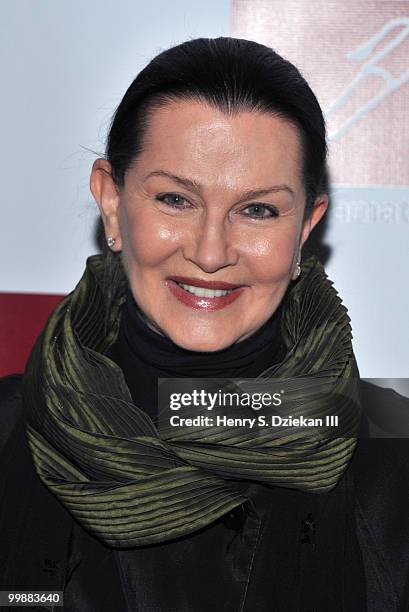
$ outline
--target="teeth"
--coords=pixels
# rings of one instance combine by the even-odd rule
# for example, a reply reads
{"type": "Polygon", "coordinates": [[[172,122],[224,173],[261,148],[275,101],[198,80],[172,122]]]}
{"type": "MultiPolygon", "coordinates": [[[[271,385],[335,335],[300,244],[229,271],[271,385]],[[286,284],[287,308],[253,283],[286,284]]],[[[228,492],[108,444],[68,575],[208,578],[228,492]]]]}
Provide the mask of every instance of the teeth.
{"type": "Polygon", "coordinates": [[[215,290],[204,288],[189,285],[180,283],[178,283],[182,288],[191,293],[199,297],[204,297],[211,298],[225,296],[233,290],[215,290]]]}

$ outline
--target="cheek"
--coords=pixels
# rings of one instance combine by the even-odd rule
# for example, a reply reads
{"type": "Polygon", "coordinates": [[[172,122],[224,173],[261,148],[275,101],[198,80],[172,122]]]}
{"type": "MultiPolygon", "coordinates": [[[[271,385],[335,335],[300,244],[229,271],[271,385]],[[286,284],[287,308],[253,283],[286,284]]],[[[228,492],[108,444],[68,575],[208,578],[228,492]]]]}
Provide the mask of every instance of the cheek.
{"type": "Polygon", "coordinates": [[[125,237],[124,244],[124,253],[129,265],[138,267],[155,267],[170,256],[178,247],[180,240],[180,232],[170,224],[163,221],[159,221],[154,215],[145,214],[140,211],[135,211],[132,215],[128,215],[123,221],[124,233],[125,237]]]}
{"type": "Polygon", "coordinates": [[[272,282],[279,281],[287,278],[291,271],[294,257],[295,245],[295,232],[281,232],[277,231],[269,235],[249,240],[242,246],[242,254],[246,259],[248,268],[252,272],[255,281],[268,284],[272,282]]]}

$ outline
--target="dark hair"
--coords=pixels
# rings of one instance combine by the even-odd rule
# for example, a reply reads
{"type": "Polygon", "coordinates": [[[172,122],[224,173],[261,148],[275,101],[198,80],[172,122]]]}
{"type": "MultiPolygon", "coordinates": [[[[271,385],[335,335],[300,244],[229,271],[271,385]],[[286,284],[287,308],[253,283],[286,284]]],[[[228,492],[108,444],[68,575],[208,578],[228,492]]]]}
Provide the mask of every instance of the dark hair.
{"type": "Polygon", "coordinates": [[[303,180],[306,190],[306,209],[308,214],[317,195],[327,190],[325,166],[327,149],[326,144],[324,118],[316,97],[296,67],[267,46],[249,40],[221,37],[216,39],[202,38],[188,41],[160,53],[139,73],[127,90],[113,117],[107,141],[106,156],[112,167],[113,178],[119,187],[123,185],[126,171],[134,160],[142,151],[144,134],[149,123],[150,114],[164,103],[178,99],[201,100],[224,112],[233,114],[243,110],[265,111],[284,118],[299,127],[303,148],[303,180]]]}
{"type": "MultiPolygon", "coordinates": [[[[180,99],[201,100],[224,112],[233,114],[243,110],[264,111],[286,119],[298,128],[301,138],[303,162],[303,181],[306,194],[305,217],[309,216],[318,193],[328,193],[328,181],[326,167],[327,148],[324,117],[316,97],[296,67],[267,46],[248,40],[224,37],[213,39],[201,38],[187,41],[160,53],[139,73],[127,90],[112,119],[107,141],[106,156],[111,165],[113,179],[119,187],[123,186],[126,172],[143,149],[145,133],[154,110],[168,102],[180,99]]],[[[105,248],[108,269],[114,264],[110,249],[105,248]]]]}

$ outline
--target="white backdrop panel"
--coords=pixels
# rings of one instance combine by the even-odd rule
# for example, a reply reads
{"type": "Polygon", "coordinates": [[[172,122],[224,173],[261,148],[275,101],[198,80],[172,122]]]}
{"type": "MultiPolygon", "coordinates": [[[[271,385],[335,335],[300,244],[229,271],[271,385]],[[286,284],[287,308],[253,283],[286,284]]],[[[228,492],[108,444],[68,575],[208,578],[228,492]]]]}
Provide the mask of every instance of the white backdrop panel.
{"type": "Polygon", "coordinates": [[[88,187],[90,169],[96,156],[87,149],[103,154],[105,137],[111,116],[133,78],[158,52],[189,38],[229,36],[230,4],[228,0],[208,0],[204,3],[187,0],[172,0],[102,2],[98,0],[59,0],[18,0],[0,3],[0,66],[2,85],[0,104],[1,135],[0,162],[2,176],[0,262],[0,291],[44,293],[65,293],[71,291],[82,274],[87,256],[96,251],[92,236],[98,211],[88,187]]]}

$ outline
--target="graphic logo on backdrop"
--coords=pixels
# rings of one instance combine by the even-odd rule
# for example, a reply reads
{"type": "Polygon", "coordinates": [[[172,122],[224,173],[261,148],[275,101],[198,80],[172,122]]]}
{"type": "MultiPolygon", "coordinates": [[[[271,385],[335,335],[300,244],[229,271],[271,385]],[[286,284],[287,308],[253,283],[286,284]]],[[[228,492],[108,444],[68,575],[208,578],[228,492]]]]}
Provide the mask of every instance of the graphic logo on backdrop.
{"type": "Polygon", "coordinates": [[[391,19],[377,33],[354,50],[347,54],[348,59],[358,61],[367,60],[353,79],[325,112],[327,118],[345,105],[346,101],[353,95],[358,86],[372,75],[379,76],[384,82],[384,87],[356,110],[352,112],[351,116],[344,120],[340,127],[329,133],[329,141],[338,139],[359,119],[368,113],[389,95],[406,83],[409,79],[409,68],[404,69],[396,78],[390,70],[380,66],[380,62],[389,56],[394,49],[403,43],[409,34],[409,17],[391,19]],[[375,52],[375,47],[392,31],[399,30],[394,38],[386,43],[382,48],[375,52]]]}
{"type": "Polygon", "coordinates": [[[408,163],[409,118],[407,114],[409,89],[409,25],[408,2],[375,0],[357,0],[353,2],[312,0],[308,2],[272,0],[233,0],[232,36],[258,41],[271,47],[298,67],[312,87],[326,116],[329,139],[329,159],[332,185],[358,188],[383,186],[385,200],[397,195],[385,191],[390,187],[409,185],[408,163]]]}

